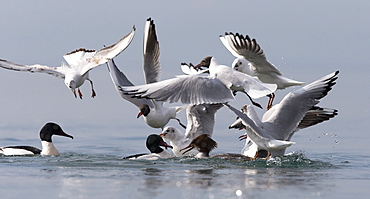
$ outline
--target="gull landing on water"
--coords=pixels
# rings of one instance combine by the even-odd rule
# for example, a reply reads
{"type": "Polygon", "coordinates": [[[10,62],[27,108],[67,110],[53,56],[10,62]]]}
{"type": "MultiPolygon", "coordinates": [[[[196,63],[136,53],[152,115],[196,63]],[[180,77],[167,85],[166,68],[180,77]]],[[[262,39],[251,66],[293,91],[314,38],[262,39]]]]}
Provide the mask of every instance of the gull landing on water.
{"type": "Polygon", "coordinates": [[[294,143],[289,141],[295,132],[299,130],[319,123],[329,119],[337,115],[337,110],[333,109],[325,109],[314,106],[319,103],[321,98],[325,97],[336,83],[337,77],[339,71],[336,71],[321,78],[293,92],[287,94],[280,103],[275,105],[264,114],[261,121],[257,115],[252,106],[248,105],[244,106],[243,109],[244,115],[242,112],[227,104],[224,104],[238,116],[246,129],[247,135],[257,147],[256,148],[265,150],[272,153],[271,156],[279,156],[284,155],[285,148],[294,143]]]}
{"type": "Polygon", "coordinates": [[[187,120],[187,125],[185,134],[178,129],[174,127],[170,126],[165,127],[160,135],[164,138],[168,139],[173,147],[172,151],[177,157],[181,157],[185,155],[187,156],[193,156],[199,152],[195,150],[188,151],[186,153],[181,153],[180,150],[186,146],[196,137],[202,134],[206,134],[210,137],[212,137],[215,122],[215,118],[216,112],[224,106],[221,104],[202,104],[200,105],[189,105],[186,110],[187,120]]]}
{"type": "Polygon", "coordinates": [[[199,158],[217,158],[231,160],[244,160],[246,161],[255,159],[255,157],[251,158],[243,155],[241,154],[229,153],[225,153],[213,155],[211,156],[209,155],[210,151],[217,147],[217,142],[215,141],[206,134],[203,134],[198,136],[191,141],[189,145],[181,149],[180,152],[183,151],[184,154],[194,149],[196,149],[200,152],[194,157],[199,158]]]}
{"type": "MultiPolygon", "coordinates": [[[[220,39],[223,44],[236,58],[232,64],[232,68],[243,73],[253,76],[258,77],[259,80],[265,83],[276,84],[278,89],[284,89],[291,86],[295,86],[304,84],[304,82],[293,80],[283,76],[283,74],[271,63],[267,60],[265,55],[262,49],[255,39],[250,39],[248,35],[244,36],[241,34],[225,33],[225,36],[220,36],[220,39]]],[[[269,96],[270,98],[266,109],[270,109],[275,95],[273,93],[269,96]]]]}
{"type": "Polygon", "coordinates": [[[105,47],[97,51],[95,50],[88,50],[81,48],[70,53],[68,53],[63,56],[67,63],[68,64],[62,63],[61,67],[51,67],[37,64],[33,65],[23,65],[17,64],[4,60],[0,59],[0,67],[11,70],[20,71],[36,72],[49,74],[64,79],[65,84],[73,93],[77,99],[76,88],[80,98],[82,99],[82,94],[79,88],[84,82],[86,79],[90,82],[92,90],[92,97],[97,96],[93,88],[93,83],[89,77],[89,71],[94,68],[100,65],[105,63],[115,57],[125,49],[129,44],[133,38],[136,29],[133,27],[132,31],[127,35],[117,42],[117,43],[107,47],[105,47]]]}

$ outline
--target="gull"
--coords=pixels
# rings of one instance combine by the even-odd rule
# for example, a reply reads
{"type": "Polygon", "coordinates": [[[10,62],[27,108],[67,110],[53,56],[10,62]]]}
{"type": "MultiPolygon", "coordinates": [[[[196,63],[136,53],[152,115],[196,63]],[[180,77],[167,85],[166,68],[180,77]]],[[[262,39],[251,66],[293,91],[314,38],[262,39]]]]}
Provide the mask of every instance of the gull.
{"type": "Polygon", "coordinates": [[[148,136],[146,142],[146,146],[151,153],[152,154],[148,154],[146,153],[133,155],[125,157],[122,159],[139,160],[157,160],[163,158],[173,158],[174,156],[166,151],[159,146],[161,146],[165,147],[167,150],[167,147],[172,148],[172,146],[168,145],[162,138],[162,137],[156,134],[152,134],[148,136]]]}
{"type": "MultiPolygon", "coordinates": [[[[223,44],[236,58],[232,64],[232,68],[236,70],[249,75],[258,77],[258,79],[265,83],[276,84],[278,89],[284,89],[291,86],[295,86],[304,84],[304,82],[297,81],[286,77],[271,63],[267,60],[263,50],[262,49],[255,39],[250,39],[248,35],[244,36],[241,34],[225,33],[225,36],[220,36],[220,39],[223,44]]],[[[271,108],[273,100],[275,96],[272,92],[268,104],[267,109],[271,108]]]]}
{"type": "Polygon", "coordinates": [[[203,134],[196,137],[191,141],[189,145],[181,149],[180,151],[184,151],[184,154],[190,151],[191,150],[196,149],[200,152],[194,157],[199,158],[217,158],[230,160],[234,159],[241,160],[251,160],[256,158],[251,158],[243,155],[241,154],[229,153],[225,153],[213,155],[211,156],[209,155],[210,151],[217,147],[217,142],[213,140],[210,136],[206,134],[203,134]]]}
{"type": "Polygon", "coordinates": [[[188,75],[183,75],[170,79],[149,84],[137,86],[128,86],[120,87],[120,90],[128,95],[139,98],[148,98],[163,101],[167,101],[171,103],[178,102],[185,104],[207,104],[224,103],[235,99],[233,95],[233,91],[240,91],[248,94],[249,98],[258,98],[274,92],[277,86],[274,84],[267,84],[263,83],[256,78],[250,76],[234,70],[232,68],[218,64],[214,57],[207,57],[196,67],[198,68],[202,66],[210,68],[209,69],[210,76],[188,75]]]}
{"type": "Polygon", "coordinates": [[[248,105],[243,107],[244,115],[242,112],[227,104],[223,104],[230,108],[241,120],[246,129],[247,136],[256,144],[259,150],[265,150],[271,153],[272,156],[277,156],[284,155],[285,149],[287,147],[294,143],[289,141],[295,132],[300,129],[319,123],[337,115],[337,110],[329,111],[329,116],[323,116],[323,120],[317,116],[318,112],[320,116],[324,111],[315,107],[320,101],[332,88],[336,83],[337,76],[340,71],[335,71],[293,92],[287,94],[280,103],[275,105],[263,115],[262,121],[258,116],[252,106],[248,105]],[[332,112],[332,116],[330,116],[330,112],[332,112]]]}
{"type": "Polygon", "coordinates": [[[66,54],[63,56],[67,63],[62,62],[62,65],[59,67],[51,67],[43,65],[36,64],[32,65],[23,65],[17,64],[4,60],[0,59],[0,67],[7,69],[18,71],[23,71],[44,73],[48,74],[64,79],[65,84],[72,92],[77,99],[76,89],[78,90],[78,94],[81,100],[82,98],[82,94],[79,87],[87,80],[91,83],[92,93],[91,97],[95,97],[96,94],[93,88],[93,83],[89,76],[89,71],[94,68],[100,65],[105,63],[113,58],[123,51],[130,43],[133,38],[135,31],[135,25],[132,30],[129,34],[125,36],[116,43],[111,46],[105,47],[97,51],[95,50],[88,50],[84,48],[81,48],[66,54]]]}
{"type": "MultiPolygon", "coordinates": [[[[170,119],[174,119],[178,121],[180,125],[184,128],[186,128],[180,121],[178,118],[176,118],[177,113],[185,108],[184,106],[170,107],[164,107],[164,102],[155,100],[145,99],[141,99],[133,98],[129,95],[126,94],[119,88],[125,86],[134,86],[128,79],[125,74],[120,71],[113,60],[109,60],[107,64],[111,79],[116,89],[122,98],[134,104],[139,107],[140,111],[136,118],[143,116],[145,121],[150,127],[163,129],[170,119]]],[[[159,81],[161,69],[159,59],[160,53],[159,44],[156,33],[154,21],[150,18],[146,22],[144,32],[144,37],[143,58],[144,62],[143,66],[145,79],[147,84],[152,83],[159,81]]]]}
{"type": "Polygon", "coordinates": [[[185,153],[180,152],[180,148],[181,149],[185,147],[196,137],[203,134],[207,134],[210,137],[212,137],[215,121],[215,115],[218,110],[224,106],[221,104],[201,104],[199,105],[189,105],[186,110],[187,120],[188,121],[185,133],[178,129],[174,127],[170,126],[165,127],[160,135],[164,138],[169,140],[172,147],[172,151],[177,157],[190,156],[196,155],[199,152],[194,149],[185,153]]]}
{"type": "Polygon", "coordinates": [[[50,155],[59,156],[60,154],[56,148],[55,147],[52,141],[52,136],[55,135],[63,136],[68,137],[73,139],[73,136],[66,134],[59,125],[51,122],[45,124],[40,131],[39,135],[41,140],[42,146],[42,150],[39,149],[35,147],[29,146],[16,146],[0,147],[0,154],[7,155],[35,155],[39,154],[44,155],[50,155]]]}
{"type": "MultiPolygon", "coordinates": [[[[338,115],[338,110],[329,108],[324,108],[316,106],[313,106],[310,110],[306,112],[305,116],[303,118],[299,123],[296,129],[290,133],[282,133],[270,132],[271,136],[277,139],[288,141],[290,141],[293,136],[296,132],[300,130],[320,123],[328,120],[338,115]]],[[[246,139],[245,144],[241,152],[241,154],[251,157],[255,156],[256,152],[258,152],[258,157],[266,158],[268,153],[268,152],[263,150],[259,150],[257,145],[246,135],[239,136],[240,140],[246,139]]],[[[242,125],[242,121],[239,117],[234,123],[229,126],[229,129],[233,128],[240,129],[246,129],[246,126],[242,125]]],[[[255,111],[248,111],[248,105],[242,107],[242,113],[250,117],[255,117],[259,120],[257,116],[251,113],[255,111]]],[[[273,152],[274,156],[284,156],[286,148],[273,152]]],[[[262,122],[268,119],[268,117],[271,113],[266,112],[262,118],[262,122]]]]}

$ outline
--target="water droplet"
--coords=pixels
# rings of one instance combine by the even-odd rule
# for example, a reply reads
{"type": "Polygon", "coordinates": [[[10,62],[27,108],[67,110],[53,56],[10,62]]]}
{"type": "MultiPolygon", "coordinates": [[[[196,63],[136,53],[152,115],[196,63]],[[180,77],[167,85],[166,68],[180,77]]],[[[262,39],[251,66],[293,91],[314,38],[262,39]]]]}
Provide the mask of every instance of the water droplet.
{"type": "Polygon", "coordinates": [[[237,196],[241,196],[242,195],[242,191],[241,190],[237,190],[236,193],[237,196]]]}

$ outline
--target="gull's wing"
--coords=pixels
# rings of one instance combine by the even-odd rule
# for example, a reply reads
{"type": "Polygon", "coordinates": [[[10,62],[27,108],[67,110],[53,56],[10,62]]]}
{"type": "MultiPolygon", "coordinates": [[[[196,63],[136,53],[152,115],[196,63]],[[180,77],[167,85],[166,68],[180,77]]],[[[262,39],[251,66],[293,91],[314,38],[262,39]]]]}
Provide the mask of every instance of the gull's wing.
{"type": "Polygon", "coordinates": [[[265,55],[262,49],[255,39],[250,39],[248,35],[244,36],[241,34],[225,33],[225,36],[220,36],[220,39],[223,44],[234,56],[239,58],[243,58],[247,60],[254,66],[253,70],[257,72],[264,73],[275,73],[281,75],[283,74],[271,63],[267,60],[265,55]]]}
{"type": "Polygon", "coordinates": [[[147,98],[154,99],[158,101],[167,101],[171,103],[178,102],[186,104],[207,104],[222,103],[227,102],[234,99],[231,90],[224,85],[221,81],[216,78],[212,77],[208,77],[193,75],[182,75],[174,78],[150,84],[143,85],[139,86],[120,86],[120,90],[126,94],[136,97],[143,98],[147,98]]]}
{"type": "Polygon", "coordinates": [[[124,99],[134,104],[139,107],[143,104],[146,104],[153,108],[154,107],[152,101],[147,99],[144,99],[132,98],[132,96],[127,95],[123,92],[120,90],[120,86],[133,86],[133,85],[128,79],[125,75],[125,74],[120,71],[113,60],[114,59],[112,59],[107,62],[107,65],[112,81],[114,84],[117,91],[121,96],[124,99]]]}
{"type": "Polygon", "coordinates": [[[199,105],[192,105],[188,106],[186,111],[187,113],[187,120],[188,122],[186,130],[185,135],[186,138],[191,140],[198,136],[202,134],[206,134],[210,137],[212,137],[215,121],[215,115],[218,110],[224,105],[220,104],[201,104],[199,105]]]}
{"type": "Polygon", "coordinates": [[[248,133],[248,136],[251,137],[252,140],[264,140],[269,141],[267,140],[274,139],[268,134],[267,134],[259,127],[246,115],[232,106],[226,103],[224,105],[226,106],[238,116],[242,121],[244,125],[252,131],[247,131],[249,132],[253,132],[250,134],[248,133]]]}
{"type": "Polygon", "coordinates": [[[65,74],[68,69],[68,67],[64,65],[63,65],[60,67],[50,67],[43,65],[36,64],[34,65],[23,65],[17,64],[4,60],[0,59],[0,67],[2,67],[6,69],[18,71],[26,71],[34,73],[32,72],[46,73],[57,77],[64,78],[65,76],[65,74]]]}
{"type": "Polygon", "coordinates": [[[134,36],[136,30],[135,25],[132,30],[129,34],[125,36],[116,43],[110,46],[102,48],[98,51],[92,50],[87,50],[82,48],[74,51],[65,55],[64,54],[64,59],[73,67],[78,67],[82,76],[84,74],[93,68],[105,63],[109,60],[111,60],[128,47],[132,40],[134,36]]]}
{"type": "Polygon", "coordinates": [[[323,108],[316,106],[314,106],[306,113],[304,117],[300,122],[296,130],[306,128],[317,124],[328,120],[338,115],[338,110],[334,109],[327,108],[323,108]]]}
{"type": "Polygon", "coordinates": [[[269,132],[272,132],[278,135],[272,136],[274,137],[284,135],[284,137],[289,137],[292,132],[295,131],[299,124],[305,116],[308,111],[318,103],[321,98],[325,97],[332,88],[336,83],[337,75],[340,71],[336,71],[317,80],[297,90],[292,93],[288,93],[281,102],[273,107],[273,111],[268,118],[263,118],[264,125],[264,129],[269,132]]]}
{"type": "Polygon", "coordinates": [[[147,21],[145,25],[144,32],[144,37],[143,56],[143,60],[144,62],[143,67],[145,79],[147,84],[157,82],[160,80],[160,74],[161,70],[160,63],[160,52],[159,41],[158,43],[154,22],[153,22],[150,17],[147,21]]]}

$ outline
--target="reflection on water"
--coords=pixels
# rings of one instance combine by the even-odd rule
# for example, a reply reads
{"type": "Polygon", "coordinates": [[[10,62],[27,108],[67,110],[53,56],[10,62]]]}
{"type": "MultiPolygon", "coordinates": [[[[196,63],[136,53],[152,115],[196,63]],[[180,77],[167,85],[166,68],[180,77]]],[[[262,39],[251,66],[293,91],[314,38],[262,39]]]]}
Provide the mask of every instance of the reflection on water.
{"type": "Polygon", "coordinates": [[[117,198],[117,196],[150,198],[163,196],[164,192],[167,196],[183,198],[205,198],[224,198],[242,196],[254,197],[270,192],[274,196],[273,191],[279,189],[291,189],[296,193],[303,190],[320,190],[320,182],[329,183],[325,180],[329,175],[326,170],[334,167],[328,163],[310,160],[301,155],[281,158],[270,161],[260,160],[246,162],[242,161],[233,161],[217,159],[196,159],[192,158],[150,161],[123,160],[119,157],[102,155],[86,155],[71,153],[56,157],[0,157],[0,162],[2,167],[1,172],[5,174],[0,179],[12,177],[9,182],[19,187],[20,181],[28,181],[32,178],[31,190],[41,186],[49,185],[53,187],[45,191],[51,192],[60,198],[67,198],[110,197],[117,198]],[[13,171],[25,167],[21,176],[13,171]]]}

